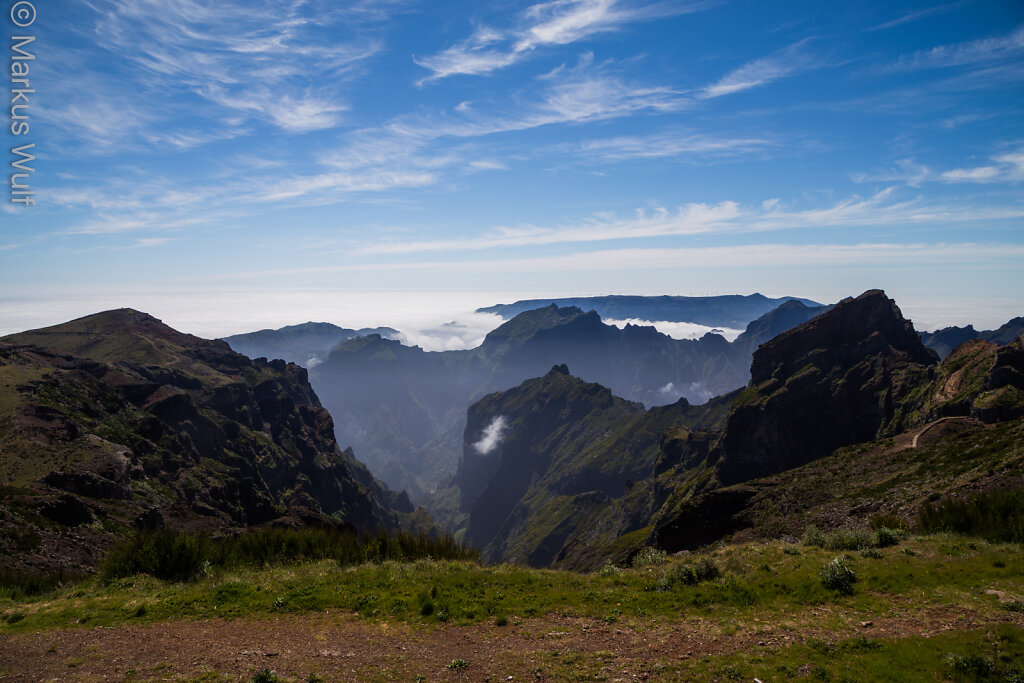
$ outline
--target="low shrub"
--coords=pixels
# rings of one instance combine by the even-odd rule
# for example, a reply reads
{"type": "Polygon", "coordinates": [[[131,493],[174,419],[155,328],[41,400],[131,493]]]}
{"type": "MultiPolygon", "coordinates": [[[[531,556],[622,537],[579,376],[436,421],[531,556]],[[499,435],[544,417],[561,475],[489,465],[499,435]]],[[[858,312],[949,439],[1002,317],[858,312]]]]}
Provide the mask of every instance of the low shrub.
{"type": "Polygon", "coordinates": [[[865,528],[847,528],[843,527],[835,530],[828,535],[825,547],[830,550],[859,550],[865,548],[871,548],[878,546],[878,539],[876,534],[869,529],[865,528]]]}
{"type": "Polygon", "coordinates": [[[875,531],[876,537],[876,542],[875,547],[888,547],[897,545],[906,534],[904,530],[900,528],[886,527],[880,527],[875,531]]]}
{"type": "Polygon", "coordinates": [[[939,503],[925,502],[919,510],[918,523],[923,532],[951,532],[980,537],[991,542],[1003,542],[1024,543],[1024,488],[1003,488],[975,494],[965,499],[948,499],[939,503]]]}
{"type": "Polygon", "coordinates": [[[63,572],[44,573],[34,572],[24,572],[0,569],[0,599],[20,600],[25,598],[44,594],[50,592],[64,583],[75,579],[74,576],[67,575],[63,572]]]}
{"type": "Polygon", "coordinates": [[[905,531],[897,528],[881,527],[876,530],[862,527],[856,528],[844,527],[838,528],[830,532],[825,532],[812,525],[807,528],[804,535],[804,545],[824,548],[830,550],[863,550],[871,548],[887,547],[898,544],[900,539],[905,535],[905,531]]]}
{"type": "Polygon", "coordinates": [[[824,547],[827,537],[825,533],[812,524],[806,528],[803,539],[804,545],[818,547],[824,547]]]}
{"type": "Polygon", "coordinates": [[[844,557],[836,557],[825,565],[820,574],[821,580],[825,588],[847,594],[853,594],[853,586],[857,579],[855,572],[848,566],[844,557]]]}
{"type": "Polygon", "coordinates": [[[265,528],[250,530],[235,536],[212,539],[208,537],[167,529],[156,532],[140,532],[130,540],[112,548],[101,566],[101,575],[108,579],[144,574],[171,581],[187,581],[197,578],[211,569],[293,563],[300,561],[333,559],[343,566],[392,560],[405,561],[430,557],[435,559],[478,560],[478,553],[455,542],[450,536],[436,537],[406,532],[391,534],[384,532],[361,537],[354,533],[335,529],[315,528],[265,528]]]}
{"type": "Polygon", "coordinates": [[[645,547],[638,552],[632,559],[632,568],[640,568],[652,566],[657,566],[665,563],[668,554],[663,550],[653,547],[645,547]]]}
{"type": "Polygon", "coordinates": [[[719,576],[721,572],[715,563],[709,558],[700,558],[694,565],[683,565],[676,569],[672,577],[674,580],[686,585],[695,585],[702,582],[713,580],[719,576]]]}
{"type": "Polygon", "coordinates": [[[251,682],[254,683],[280,683],[281,679],[275,672],[267,667],[259,671],[252,677],[251,682]]]}

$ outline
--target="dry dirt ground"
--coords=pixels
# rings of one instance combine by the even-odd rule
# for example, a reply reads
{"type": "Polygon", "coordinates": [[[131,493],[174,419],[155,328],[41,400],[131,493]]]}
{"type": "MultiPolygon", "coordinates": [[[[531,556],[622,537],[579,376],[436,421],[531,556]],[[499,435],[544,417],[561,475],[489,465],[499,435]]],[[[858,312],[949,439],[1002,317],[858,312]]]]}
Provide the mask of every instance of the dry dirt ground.
{"type": "MultiPolygon", "coordinates": [[[[722,621],[698,618],[609,624],[593,619],[543,617],[502,626],[492,624],[428,627],[363,620],[349,614],[326,613],[276,618],[163,622],[141,626],[54,629],[32,634],[0,636],[0,681],[80,681],[191,680],[211,671],[244,682],[266,666],[287,680],[305,681],[312,673],[324,681],[513,681],[566,680],[584,672],[614,681],[673,679],[661,673],[664,665],[712,655],[767,652],[814,637],[831,642],[866,634],[872,638],[925,636],[992,625],[992,621],[961,609],[938,607],[924,611],[893,609],[888,616],[865,622],[827,606],[790,613],[774,624],[760,623],[723,628],[722,621]],[[454,660],[465,660],[465,668],[449,668],[454,660]]],[[[1000,621],[1024,625],[1023,614],[1007,612],[1000,621]]]]}

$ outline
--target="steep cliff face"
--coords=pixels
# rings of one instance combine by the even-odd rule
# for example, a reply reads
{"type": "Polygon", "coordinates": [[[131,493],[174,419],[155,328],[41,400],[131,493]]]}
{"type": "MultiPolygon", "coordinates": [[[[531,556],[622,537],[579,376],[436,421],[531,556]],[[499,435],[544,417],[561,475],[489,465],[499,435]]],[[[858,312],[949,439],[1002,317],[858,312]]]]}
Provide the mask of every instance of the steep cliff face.
{"type": "Polygon", "coordinates": [[[827,312],[766,342],[754,353],[750,383],[734,403],[720,445],[720,478],[725,482],[737,482],[795,467],[823,456],[844,445],[868,440],[900,430],[910,414],[921,407],[937,361],[936,354],[923,346],[911,323],[903,318],[896,304],[877,289],[853,299],[846,299],[827,312]]]}
{"type": "Polygon", "coordinates": [[[441,491],[433,503],[450,507],[446,510],[431,509],[432,514],[457,528],[491,560],[521,562],[537,566],[591,568],[615,552],[616,539],[646,527],[669,494],[706,469],[708,451],[718,433],[709,430],[721,422],[723,402],[694,407],[682,399],[673,404],[644,410],[642,406],[614,396],[607,388],[570,376],[567,366],[558,365],[544,376],[525,381],[517,387],[485,397],[470,407],[459,470],[450,487],[441,491]]]}
{"type": "MultiPolygon", "coordinates": [[[[691,548],[752,527],[771,528],[768,511],[798,513],[850,493],[840,488],[860,484],[859,511],[883,509],[883,501],[866,500],[863,491],[899,480],[907,499],[921,501],[930,490],[959,488],[960,464],[950,465],[948,452],[967,460],[998,456],[1011,462],[1021,454],[1014,442],[992,437],[986,424],[1010,423],[1006,433],[1018,433],[1024,412],[1024,338],[1002,346],[977,338],[955,347],[939,365],[933,353],[923,347],[909,322],[903,319],[897,307],[879,291],[870,291],[855,299],[845,300],[829,311],[761,346],[754,356],[751,383],[734,399],[721,440],[711,448],[707,460],[715,464],[719,486],[702,491],[685,490],[669,498],[656,518],[652,540],[669,551],[691,548]],[[935,442],[942,442],[941,457],[946,459],[938,470],[906,465],[907,451],[935,442]],[[847,472],[834,478],[833,489],[800,491],[800,477],[818,477],[822,470],[847,472]],[[860,464],[861,458],[873,458],[874,465],[860,464]],[[788,488],[779,487],[779,480],[793,482],[788,488]]],[[[993,480],[993,470],[979,463],[986,480],[993,480]]]]}
{"type": "Polygon", "coordinates": [[[990,371],[981,391],[972,403],[971,409],[972,415],[986,422],[1001,422],[1024,417],[1024,337],[1019,337],[1015,340],[997,349],[990,371]]]}
{"type": "Polygon", "coordinates": [[[643,411],[642,406],[613,396],[610,390],[572,377],[565,366],[557,366],[541,378],[527,381],[515,389],[485,397],[470,408],[465,435],[464,454],[455,480],[462,492],[461,507],[469,516],[466,539],[483,549],[489,559],[509,559],[509,553],[537,564],[547,564],[559,548],[538,547],[543,539],[528,539],[527,527],[550,520],[530,520],[553,496],[569,496],[592,490],[621,489],[638,464],[627,460],[616,463],[590,463],[590,467],[578,468],[578,457],[619,423],[643,411]],[[510,553],[510,546],[518,541],[518,548],[510,553]]]}
{"type": "Polygon", "coordinates": [[[733,345],[743,354],[748,366],[754,352],[760,345],[793,328],[829,310],[831,306],[809,306],[798,300],[793,299],[786,302],[749,323],[743,332],[734,340],[733,345]]]}
{"type": "MultiPolygon", "coordinates": [[[[281,361],[251,360],[230,350],[227,343],[183,335],[144,313],[125,309],[91,316],[62,325],[5,337],[0,343],[0,416],[5,484],[17,495],[3,495],[5,520],[30,524],[35,511],[55,523],[79,527],[100,519],[100,528],[79,529],[82,547],[101,547],[122,526],[175,526],[222,530],[311,515],[365,529],[396,526],[399,520],[391,506],[408,504],[381,487],[350,452],[340,451],[334,438],[332,418],[321,406],[301,367],[281,361]]],[[[52,558],[42,543],[33,562],[43,566],[52,558]]],[[[37,532],[44,538],[61,532],[44,524],[37,532]]],[[[80,563],[90,564],[85,550],[80,563]]]]}

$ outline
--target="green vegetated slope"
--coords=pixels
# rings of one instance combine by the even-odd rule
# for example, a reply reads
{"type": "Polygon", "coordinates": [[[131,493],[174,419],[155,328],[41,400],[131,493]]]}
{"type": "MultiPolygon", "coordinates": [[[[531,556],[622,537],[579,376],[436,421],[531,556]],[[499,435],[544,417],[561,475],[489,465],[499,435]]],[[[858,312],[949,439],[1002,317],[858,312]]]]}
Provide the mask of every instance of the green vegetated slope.
{"type": "Polygon", "coordinates": [[[356,675],[361,680],[470,680],[485,679],[602,680],[606,679],[705,680],[1017,680],[1024,666],[1024,555],[1020,547],[946,535],[904,536],[883,547],[843,553],[799,543],[737,544],[673,558],[648,549],[630,565],[587,574],[457,561],[426,560],[341,566],[333,561],[213,570],[194,582],[171,583],[140,575],[105,582],[93,579],[35,597],[0,596],[0,661],[39,647],[39,658],[21,661],[22,673],[58,671],[66,680],[109,675],[112,660],[124,653],[105,651],[121,629],[132,629],[140,643],[164,633],[203,633],[213,657],[188,656],[170,639],[159,640],[161,656],[172,658],[170,671],[141,669],[142,646],[132,652],[138,675],[175,675],[180,680],[254,680],[266,658],[239,658],[239,648],[256,646],[261,632],[295,631],[309,636],[291,640],[272,665],[283,680],[341,680],[356,675]],[[373,648],[364,653],[340,646],[346,657],[323,655],[368,631],[373,648]],[[85,657],[70,656],[71,644],[98,626],[110,637],[86,639],[85,657]],[[224,647],[216,632],[231,629],[236,640],[224,647]]]}
{"type": "Polygon", "coordinates": [[[413,512],[407,500],[384,489],[352,455],[337,448],[330,415],[322,408],[301,367],[281,361],[253,361],[230,350],[224,342],[205,340],[177,332],[145,313],[124,309],[86,317],[63,325],[4,337],[0,342],[0,475],[4,486],[0,500],[0,541],[4,566],[25,569],[83,571],[95,564],[109,542],[135,528],[186,527],[220,531],[266,523],[299,524],[315,521],[350,525],[359,529],[399,528],[401,515],[413,512]]]}
{"type": "Polygon", "coordinates": [[[670,550],[698,547],[745,530],[760,536],[795,531],[809,517],[831,525],[865,520],[876,511],[890,511],[910,519],[924,499],[989,486],[1014,484],[1020,455],[1018,418],[1024,415],[1024,357],[1020,340],[1002,347],[979,341],[961,347],[941,364],[883,292],[871,291],[849,300],[760,346],[755,353],[748,387],[698,407],[680,403],[647,411],[618,400],[606,389],[569,376],[567,368],[556,368],[543,377],[482,399],[470,409],[459,472],[452,484],[430,503],[437,517],[483,549],[485,559],[584,568],[627,557],[648,542],[670,550]],[[899,496],[885,487],[898,481],[899,496]]]}

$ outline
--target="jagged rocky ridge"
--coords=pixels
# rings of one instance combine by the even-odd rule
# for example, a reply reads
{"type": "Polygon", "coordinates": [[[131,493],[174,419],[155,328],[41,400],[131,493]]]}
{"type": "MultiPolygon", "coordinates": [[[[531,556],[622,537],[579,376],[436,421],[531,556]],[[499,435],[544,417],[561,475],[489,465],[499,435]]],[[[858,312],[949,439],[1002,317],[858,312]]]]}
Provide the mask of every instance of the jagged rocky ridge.
{"type": "Polygon", "coordinates": [[[941,359],[945,358],[960,344],[977,339],[986,341],[999,345],[1007,345],[1024,334],[1024,317],[1015,317],[996,330],[976,331],[972,324],[962,327],[953,326],[944,328],[931,332],[922,332],[921,336],[924,344],[935,351],[941,359]]]}
{"type": "Polygon", "coordinates": [[[750,295],[731,295],[700,297],[672,296],[631,296],[625,295],[527,300],[481,308],[477,312],[498,314],[507,320],[521,313],[553,305],[564,308],[573,307],[586,311],[594,310],[604,319],[624,320],[635,319],[650,321],[688,322],[711,327],[742,329],[751,321],[790,301],[797,301],[812,309],[821,305],[815,302],[794,297],[769,298],[757,293],[750,295]]]}
{"type": "Polygon", "coordinates": [[[346,340],[371,334],[378,334],[385,338],[397,338],[398,331],[388,327],[353,329],[342,328],[329,323],[308,322],[297,325],[291,325],[276,329],[265,329],[254,332],[234,335],[222,338],[235,351],[251,358],[263,357],[273,359],[282,359],[310,368],[322,361],[334,347],[346,340]]]}
{"type": "Polygon", "coordinates": [[[258,524],[336,523],[363,530],[398,527],[413,510],[406,496],[385,490],[353,456],[336,445],[332,421],[309,384],[306,369],[280,360],[250,359],[229,349],[228,344],[179,333],[147,314],[123,308],[52,327],[8,336],[0,340],[0,439],[3,445],[4,492],[0,509],[0,542],[9,561],[36,568],[82,570],[93,564],[99,550],[126,529],[168,526],[221,532],[258,524]]]}
{"type": "Polygon", "coordinates": [[[523,312],[488,334],[479,348],[465,351],[429,352],[375,335],[351,340],[336,347],[324,362],[311,370],[312,383],[334,417],[339,442],[349,444],[382,480],[392,487],[406,489],[419,501],[455,472],[470,403],[488,393],[511,387],[558,364],[568,364],[579,377],[609,387],[616,395],[648,405],[668,405],[683,396],[695,404],[746,384],[752,352],[762,341],[825,310],[793,300],[757,319],[731,344],[718,334],[708,334],[697,340],[674,340],[651,327],[628,325],[623,329],[604,324],[597,312],[552,306],[523,312]]]}
{"type": "MultiPolygon", "coordinates": [[[[747,512],[756,501],[762,510],[771,502],[771,477],[830,457],[832,453],[854,444],[874,443],[929,426],[942,418],[966,419],[972,426],[1024,417],[1024,340],[1001,347],[977,341],[960,348],[941,365],[883,291],[869,291],[777,337],[754,353],[752,377],[746,388],[697,407],[680,403],[645,411],[600,386],[569,376],[563,367],[481,400],[470,409],[458,474],[432,503],[436,517],[479,545],[488,559],[585,568],[650,542],[672,551],[702,545],[752,525],[747,512]],[[492,444],[485,439],[498,419],[503,426],[492,444]]],[[[952,486],[955,480],[948,478],[935,486],[952,486]]]]}

